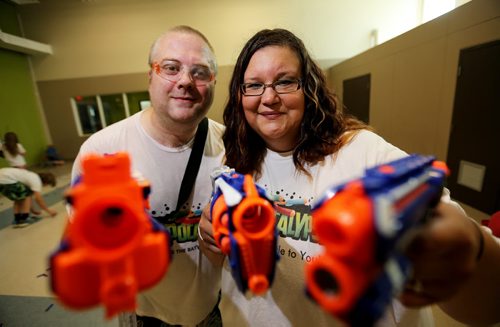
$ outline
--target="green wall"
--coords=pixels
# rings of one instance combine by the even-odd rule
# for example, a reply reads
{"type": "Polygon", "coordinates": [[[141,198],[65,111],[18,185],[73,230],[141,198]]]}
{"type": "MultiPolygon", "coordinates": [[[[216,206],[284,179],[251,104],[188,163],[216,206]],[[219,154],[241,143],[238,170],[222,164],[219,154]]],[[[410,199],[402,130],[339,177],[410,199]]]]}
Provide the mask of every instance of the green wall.
{"type": "MultiPolygon", "coordinates": [[[[12,131],[17,134],[21,142],[27,151],[26,158],[28,165],[31,166],[38,164],[43,160],[45,149],[48,144],[38,106],[34,84],[30,70],[28,59],[28,55],[4,49],[0,49],[0,139],[7,131],[12,131]]],[[[0,0],[0,27],[3,32],[16,35],[20,35],[20,30],[17,19],[16,5],[0,0]]],[[[0,167],[9,166],[5,159],[0,158],[0,167]]]]}

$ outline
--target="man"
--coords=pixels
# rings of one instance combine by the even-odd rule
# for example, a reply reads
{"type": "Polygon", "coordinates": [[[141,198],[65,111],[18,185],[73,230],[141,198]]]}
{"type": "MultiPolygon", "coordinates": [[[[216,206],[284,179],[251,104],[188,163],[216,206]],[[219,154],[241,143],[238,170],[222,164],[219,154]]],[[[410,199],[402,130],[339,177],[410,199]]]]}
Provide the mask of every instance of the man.
{"type": "Polygon", "coordinates": [[[53,218],[58,212],[49,208],[46,204],[41,194],[42,186],[47,185],[56,186],[56,181],[55,176],[51,173],[35,173],[26,169],[16,168],[13,167],[9,168],[0,168],[0,193],[14,202],[13,210],[14,214],[14,227],[24,227],[33,222],[30,218],[30,212],[37,214],[41,213],[32,208],[32,196],[41,209],[45,211],[53,218]]]}
{"type": "Polygon", "coordinates": [[[82,145],[72,171],[73,181],[81,172],[80,162],[85,153],[113,153],[126,150],[131,157],[132,169],[139,172],[151,183],[150,214],[170,230],[173,241],[172,249],[173,259],[167,273],[161,282],[138,296],[138,326],[183,325],[220,326],[220,315],[216,307],[220,285],[220,269],[214,268],[198,249],[197,231],[201,210],[209,202],[212,190],[210,174],[214,168],[221,165],[224,150],[221,138],[224,126],[208,119],[208,132],[199,171],[186,171],[187,175],[194,174],[196,178],[192,194],[185,203],[177,203],[182,180],[193,146],[193,139],[213,100],[216,73],[217,69],[214,52],[206,37],[198,31],[188,26],[176,26],[155,40],[150,52],[149,90],[151,107],[95,133],[82,145]]]}

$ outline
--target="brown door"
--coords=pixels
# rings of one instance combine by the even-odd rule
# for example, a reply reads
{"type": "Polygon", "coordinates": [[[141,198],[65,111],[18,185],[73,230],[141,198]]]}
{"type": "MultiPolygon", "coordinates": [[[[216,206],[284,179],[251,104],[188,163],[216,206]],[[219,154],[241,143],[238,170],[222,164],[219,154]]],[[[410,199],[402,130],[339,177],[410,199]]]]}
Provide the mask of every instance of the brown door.
{"type": "Polygon", "coordinates": [[[355,116],[366,123],[369,123],[370,92],[370,74],[365,75],[349,79],[343,81],[343,103],[346,108],[346,112],[355,116]]]}
{"type": "Polygon", "coordinates": [[[488,214],[492,214],[500,209],[500,40],[461,50],[460,55],[450,138],[447,162],[451,170],[451,175],[448,182],[452,197],[488,214]]]}

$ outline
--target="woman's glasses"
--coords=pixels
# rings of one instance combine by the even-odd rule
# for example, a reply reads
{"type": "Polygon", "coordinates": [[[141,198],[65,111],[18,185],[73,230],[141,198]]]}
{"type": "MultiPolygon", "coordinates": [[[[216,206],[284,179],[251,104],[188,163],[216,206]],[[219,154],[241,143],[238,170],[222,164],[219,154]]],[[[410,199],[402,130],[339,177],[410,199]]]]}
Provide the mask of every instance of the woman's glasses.
{"type": "Polygon", "coordinates": [[[240,85],[243,95],[248,96],[258,96],[262,95],[267,87],[271,87],[276,93],[281,94],[291,93],[296,91],[300,89],[301,85],[301,80],[297,79],[282,79],[269,84],[261,83],[244,83],[240,85]]]}

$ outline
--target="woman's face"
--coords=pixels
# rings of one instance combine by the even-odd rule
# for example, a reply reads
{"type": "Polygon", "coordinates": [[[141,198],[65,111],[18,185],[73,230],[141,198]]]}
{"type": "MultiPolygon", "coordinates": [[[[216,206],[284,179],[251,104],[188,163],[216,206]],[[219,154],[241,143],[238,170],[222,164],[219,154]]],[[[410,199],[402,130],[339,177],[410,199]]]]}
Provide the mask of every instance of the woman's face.
{"type": "MultiPolygon", "coordinates": [[[[301,122],[304,114],[305,102],[304,94],[302,89],[284,94],[279,94],[271,87],[266,87],[263,94],[259,96],[250,96],[242,95],[242,105],[246,119],[253,130],[262,137],[269,149],[279,152],[291,151],[296,145],[298,140],[301,122]]],[[[268,46],[257,51],[251,58],[244,74],[244,83],[259,83],[270,84],[279,81],[291,81],[301,79],[301,69],[299,59],[290,48],[281,46],[268,46]]]]}

